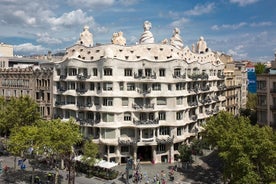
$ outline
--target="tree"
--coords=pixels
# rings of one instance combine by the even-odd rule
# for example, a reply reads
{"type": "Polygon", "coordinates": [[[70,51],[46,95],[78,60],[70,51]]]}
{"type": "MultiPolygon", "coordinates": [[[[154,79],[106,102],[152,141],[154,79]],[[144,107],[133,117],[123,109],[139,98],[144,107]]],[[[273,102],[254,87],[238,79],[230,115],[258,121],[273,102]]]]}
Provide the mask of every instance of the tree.
{"type": "Polygon", "coordinates": [[[224,165],[224,177],[231,183],[267,183],[276,180],[276,138],[275,134],[270,127],[264,127],[252,126],[248,118],[240,116],[235,118],[232,114],[225,112],[220,112],[217,116],[211,117],[207,122],[204,136],[208,140],[210,144],[216,145],[219,152],[219,156],[222,158],[224,165]]]}
{"type": "Polygon", "coordinates": [[[252,110],[256,110],[257,100],[257,95],[252,93],[248,93],[247,98],[246,108],[252,110]]]}
{"type": "MultiPolygon", "coordinates": [[[[9,142],[9,149],[13,154],[18,155],[25,152],[30,148],[34,151],[32,152],[39,155],[46,154],[52,161],[53,164],[55,159],[62,159],[66,160],[68,164],[69,174],[69,178],[68,183],[74,183],[74,178],[70,177],[72,173],[70,171],[74,171],[73,164],[74,158],[75,156],[73,146],[79,142],[80,142],[82,138],[77,123],[76,125],[73,119],[71,119],[67,122],[63,122],[59,119],[47,121],[48,120],[41,120],[37,121],[34,125],[27,125],[20,127],[16,127],[12,129],[9,142]]],[[[59,173],[58,167],[55,163],[56,172],[56,176],[55,183],[57,183],[59,173]]]]}
{"type": "Polygon", "coordinates": [[[82,160],[84,163],[90,166],[93,166],[95,162],[97,154],[98,154],[98,145],[96,144],[91,140],[85,140],[83,148],[83,152],[84,154],[82,160]]]}
{"type": "Polygon", "coordinates": [[[263,74],[265,72],[266,68],[266,66],[262,63],[259,63],[255,64],[255,72],[258,76],[258,74],[263,74]]]}
{"type": "Polygon", "coordinates": [[[179,157],[182,163],[183,162],[188,163],[192,162],[192,151],[189,145],[185,144],[181,144],[183,145],[180,145],[178,150],[180,154],[179,157]]]}
{"type": "Polygon", "coordinates": [[[36,102],[28,96],[21,96],[18,98],[13,97],[8,101],[7,102],[4,98],[0,98],[0,123],[1,133],[6,135],[4,136],[8,136],[10,131],[12,128],[27,125],[31,125],[35,123],[40,117],[39,113],[37,112],[38,106],[36,102]]]}

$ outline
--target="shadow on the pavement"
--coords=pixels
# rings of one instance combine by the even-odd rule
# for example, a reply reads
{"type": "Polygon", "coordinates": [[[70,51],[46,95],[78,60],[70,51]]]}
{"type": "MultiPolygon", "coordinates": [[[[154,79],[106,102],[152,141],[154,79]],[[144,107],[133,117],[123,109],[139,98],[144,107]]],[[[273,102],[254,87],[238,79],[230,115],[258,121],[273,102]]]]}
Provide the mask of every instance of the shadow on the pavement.
{"type": "Polygon", "coordinates": [[[184,168],[180,170],[182,171],[185,178],[185,180],[190,180],[195,182],[192,183],[211,184],[218,184],[222,183],[222,163],[216,151],[213,151],[213,152],[206,156],[202,156],[199,158],[202,162],[202,164],[198,165],[193,165],[188,168],[184,169],[184,168]]]}
{"type": "MultiPolygon", "coordinates": [[[[15,171],[11,170],[7,172],[2,174],[1,177],[4,182],[3,184],[7,184],[16,183],[20,182],[31,183],[32,178],[32,174],[35,177],[39,177],[41,182],[45,184],[48,179],[47,176],[48,173],[43,172],[39,171],[33,171],[35,172],[23,170],[17,170],[15,171]]],[[[59,179],[58,181],[60,184],[63,178],[62,176],[59,176],[59,179]]],[[[51,179],[53,182],[54,178],[54,174],[51,179]]]]}

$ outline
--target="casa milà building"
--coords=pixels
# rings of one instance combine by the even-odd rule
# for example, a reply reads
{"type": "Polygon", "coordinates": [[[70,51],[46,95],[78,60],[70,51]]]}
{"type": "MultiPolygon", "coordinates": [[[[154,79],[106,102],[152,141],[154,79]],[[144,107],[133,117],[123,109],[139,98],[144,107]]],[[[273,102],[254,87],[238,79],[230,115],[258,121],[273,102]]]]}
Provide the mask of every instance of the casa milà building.
{"type": "Polygon", "coordinates": [[[223,71],[225,66],[220,60],[216,52],[210,50],[202,36],[192,50],[184,46],[178,27],[174,29],[172,37],[159,43],[154,43],[154,37],[150,30],[151,22],[144,21],[144,30],[137,44],[128,46],[122,32],[114,33],[110,44],[93,44],[93,35],[89,32],[89,28],[85,26],[78,42],[74,45],[66,49],[66,53],[62,61],[56,62],[53,74],[54,87],[53,91],[55,118],[66,120],[73,117],[80,126],[84,136],[91,139],[98,144],[101,157],[109,161],[114,161],[118,163],[125,163],[129,157],[153,163],[172,162],[176,161],[179,154],[178,149],[179,145],[198,136],[207,118],[216,114],[225,108],[225,99],[224,92],[225,88],[223,71]]]}

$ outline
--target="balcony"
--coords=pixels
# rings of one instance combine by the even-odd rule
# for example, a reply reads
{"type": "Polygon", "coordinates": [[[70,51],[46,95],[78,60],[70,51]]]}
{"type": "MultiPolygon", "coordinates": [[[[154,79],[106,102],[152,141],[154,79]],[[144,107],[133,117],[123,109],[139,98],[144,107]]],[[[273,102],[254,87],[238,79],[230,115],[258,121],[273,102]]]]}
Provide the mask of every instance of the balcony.
{"type": "Polygon", "coordinates": [[[156,137],[156,142],[160,144],[173,143],[174,137],[175,136],[165,135],[158,135],[160,136],[156,137]]]}
{"type": "Polygon", "coordinates": [[[207,110],[209,109],[205,110],[205,113],[208,115],[212,115],[214,113],[213,110],[207,110]]]}
{"type": "Polygon", "coordinates": [[[219,90],[226,90],[226,85],[224,84],[220,84],[218,87],[219,90]]]}
{"type": "Polygon", "coordinates": [[[188,105],[192,107],[197,106],[198,106],[198,102],[196,101],[190,101],[192,102],[188,102],[188,105]]]}
{"type": "Polygon", "coordinates": [[[134,73],[134,79],[156,79],[156,73],[147,75],[140,75],[136,73],[134,73]]]}
{"type": "Polygon", "coordinates": [[[65,101],[56,101],[55,104],[55,106],[65,105],[66,104],[65,101]]]}
{"type": "Polygon", "coordinates": [[[128,145],[135,144],[136,143],[135,138],[131,137],[118,137],[118,144],[123,145],[128,145]]]}
{"type": "Polygon", "coordinates": [[[193,80],[198,80],[200,78],[200,74],[196,74],[194,73],[192,74],[188,74],[188,78],[192,79],[193,80]]]}
{"type": "Polygon", "coordinates": [[[136,125],[158,125],[159,123],[159,119],[155,119],[153,120],[133,120],[133,123],[136,125]]]}
{"type": "Polygon", "coordinates": [[[219,100],[218,96],[216,95],[212,97],[212,100],[218,102],[219,100]]]}
{"type": "Polygon", "coordinates": [[[207,85],[200,87],[200,90],[203,91],[209,91],[210,89],[211,88],[207,85]]]}
{"type": "Polygon", "coordinates": [[[100,122],[100,120],[89,119],[77,118],[76,117],[76,121],[80,123],[80,125],[84,125],[87,124],[92,125],[96,124],[100,122]]]}
{"type": "Polygon", "coordinates": [[[190,115],[189,119],[190,117],[190,120],[195,121],[198,119],[197,115],[193,114],[195,115],[190,115]]]}
{"type": "Polygon", "coordinates": [[[137,110],[150,109],[154,109],[154,103],[150,104],[147,104],[139,105],[135,103],[133,103],[132,106],[133,109],[137,110]]]}
{"type": "Polygon", "coordinates": [[[65,80],[67,77],[67,75],[60,75],[60,80],[65,80]]]}
{"type": "Polygon", "coordinates": [[[92,107],[92,104],[90,103],[82,103],[78,102],[77,105],[77,107],[81,109],[83,108],[90,107],[88,108],[92,107]]]}
{"type": "Polygon", "coordinates": [[[218,78],[223,79],[225,78],[225,75],[220,73],[218,73],[217,76],[218,78]]]}
{"type": "Polygon", "coordinates": [[[195,88],[189,88],[188,91],[190,94],[191,92],[198,93],[199,92],[198,87],[193,87],[195,88]]]}
{"type": "Polygon", "coordinates": [[[92,75],[82,74],[78,74],[77,77],[78,80],[85,80],[90,78],[91,76],[92,75]]]}
{"type": "Polygon", "coordinates": [[[150,93],[151,93],[151,89],[145,90],[137,89],[137,92],[140,94],[146,95],[150,93]]]}
{"type": "Polygon", "coordinates": [[[172,74],[173,78],[178,79],[186,79],[186,74],[180,75],[182,74],[173,74],[173,76],[172,74]]]}
{"type": "Polygon", "coordinates": [[[215,114],[219,113],[219,108],[220,107],[216,106],[213,111],[213,114],[215,114]]]}
{"type": "Polygon", "coordinates": [[[88,90],[84,88],[77,88],[76,91],[77,93],[81,93],[82,94],[87,92],[88,90]]]}
{"type": "Polygon", "coordinates": [[[57,91],[60,93],[62,93],[66,91],[67,90],[66,87],[61,87],[57,88],[57,91]]]}

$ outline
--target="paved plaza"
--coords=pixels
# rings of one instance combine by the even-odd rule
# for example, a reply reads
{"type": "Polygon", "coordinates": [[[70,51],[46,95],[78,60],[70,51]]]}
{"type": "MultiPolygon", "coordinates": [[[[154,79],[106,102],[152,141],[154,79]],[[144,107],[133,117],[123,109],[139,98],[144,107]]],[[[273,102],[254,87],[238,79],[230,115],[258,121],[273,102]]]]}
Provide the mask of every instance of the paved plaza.
{"type": "MultiPolygon", "coordinates": [[[[153,181],[154,177],[163,175],[165,179],[166,184],[209,184],[216,184],[222,183],[220,170],[221,165],[215,157],[211,156],[215,153],[209,153],[205,156],[199,157],[194,157],[195,162],[187,168],[182,166],[180,163],[176,163],[172,164],[168,163],[157,164],[141,163],[140,172],[142,175],[141,184],[148,183],[157,183],[153,181]],[[172,181],[169,175],[171,168],[177,166],[177,169],[173,172],[174,180],[172,181]]],[[[0,159],[2,159],[2,164],[3,168],[6,164],[10,168],[10,172],[6,174],[2,173],[0,179],[1,184],[7,184],[11,183],[20,184],[30,183],[31,167],[26,160],[26,170],[20,170],[17,165],[17,171],[12,171],[14,164],[14,157],[8,157],[2,156],[0,159]]],[[[76,177],[75,184],[125,184],[126,182],[124,174],[126,170],[126,165],[119,165],[112,168],[120,173],[116,179],[110,181],[95,177],[88,178],[83,174],[78,173],[76,177]]],[[[47,179],[47,173],[55,171],[41,171],[35,170],[35,175],[41,175],[42,184],[46,183],[47,179]]],[[[64,170],[60,170],[60,183],[64,184],[68,183],[65,176],[69,173],[64,170]]],[[[129,184],[135,183],[132,176],[128,181],[129,184]]]]}

